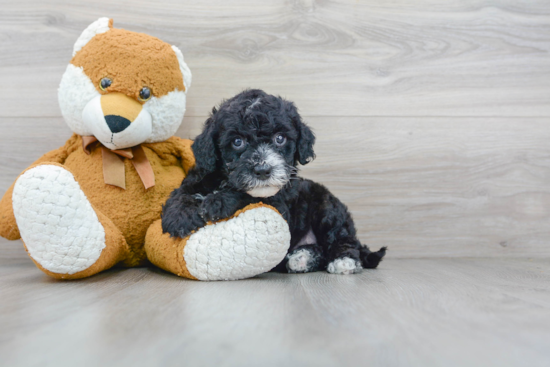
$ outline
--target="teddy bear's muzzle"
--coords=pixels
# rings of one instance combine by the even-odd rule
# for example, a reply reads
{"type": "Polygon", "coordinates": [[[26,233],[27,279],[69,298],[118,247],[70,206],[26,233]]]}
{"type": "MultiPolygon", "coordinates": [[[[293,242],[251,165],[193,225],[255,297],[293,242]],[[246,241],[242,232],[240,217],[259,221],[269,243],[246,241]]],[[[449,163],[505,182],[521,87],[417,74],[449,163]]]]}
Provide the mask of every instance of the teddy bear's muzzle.
{"type": "Polygon", "coordinates": [[[141,144],[149,138],[152,132],[152,119],[150,113],[142,107],[140,103],[133,99],[121,93],[115,92],[98,96],[90,101],[84,109],[82,117],[86,126],[101,143],[110,149],[122,149],[132,147],[141,144]]]}
{"type": "Polygon", "coordinates": [[[135,100],[121,93],[115,92],[101,96],[100,103],[101,101],[101,107],[107,124],[112,133],[118,133],[124,130],[130,126],[132,122],[138,118],[142,110],[142,105],[135,100]]]}

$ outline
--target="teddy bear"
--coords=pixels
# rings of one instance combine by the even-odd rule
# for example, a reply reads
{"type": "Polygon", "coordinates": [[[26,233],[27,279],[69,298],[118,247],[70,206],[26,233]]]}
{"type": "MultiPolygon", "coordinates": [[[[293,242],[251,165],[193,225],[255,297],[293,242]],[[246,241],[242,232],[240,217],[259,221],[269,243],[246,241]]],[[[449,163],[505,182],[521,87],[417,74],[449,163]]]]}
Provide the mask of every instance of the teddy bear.
{"type": "Polygon", "coordinates": [[[179,49],[149,35],[113,28],[113,20],[101,17],[85,29],[74,45],[72,58],[63,75],[58,91],[59,104],[65,121],[73,133],[64,146],[43,155],[19,176],[0,201],[0,235],[10,240],[22,239],[27,253],[40,270],[57,279],[75,279],[88,277],[117,265],[128,267],[144,266],[151,263],[178,276],[201,280],[223,280],[247,278],[268,271],[282,261],[290,244],[288,225],[276,209],[260,203],[244,208],[230,217],[215,223],[210,223],[185,238],[174,238],[162,232],[160,217],[163,205],[172,191],[178,187],[195,161],[191,149],[192,141],[174,136],[183,119],[186,103],[186,95],[191,85],[191,73],[179,49]]]}

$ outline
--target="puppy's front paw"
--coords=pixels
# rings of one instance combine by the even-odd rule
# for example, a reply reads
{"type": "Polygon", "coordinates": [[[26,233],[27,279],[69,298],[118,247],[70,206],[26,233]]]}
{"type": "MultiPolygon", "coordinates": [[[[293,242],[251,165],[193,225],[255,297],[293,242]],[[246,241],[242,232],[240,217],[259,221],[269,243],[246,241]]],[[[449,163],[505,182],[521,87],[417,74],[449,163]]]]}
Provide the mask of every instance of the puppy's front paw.
{"type": "Polygon", "coordinates": [[[229,210],[228,206],[223,196],[219,194],[210,194],[204,198],[200,207],[199,213],[202,218],[206,221],[216,221],[225,218],[229,217],[233,212],[229,210]]]}
{"type": "Polygon", "coordinates": [[[194,231],[202,227],[206,224],[204,220],[200,217],[196,211],[192,212],[191,208],[186,208],[188,209],[174,215],[174,213],[165,213],[162,218],[162,224],[163,232],[170,234],[171,237],[176,237],[185,238],[194,231]]]}
{"type": "Polygon", "coordinates": [[[182,219],[175,221],[168,221],[163,217],[163,232],[170,234],[171,237],[185,238],[194,231],[205,225],[204,221],[199,217],[197,216],[194,221],[192,217],[186,217],[182,219]]]}
{"type": "Polygon", "coordinates": [[[344,258],[339,258],[334,260],[328,264],[327,271],[333,274],[346,274],[344,275],[358,273],[362,271],[362,268],[360,260],[355,260],[351,258],[347,257],[342,257],[344,258]]]}
{"type": "Polygon", "coordinates": [[[192,223],[183,223],[177,230],[172,233],[170,233],[172,237],[176,237],[183,238],[187,237],[191,233],[199,228],[199,226],[197,226],[192,223]]]}

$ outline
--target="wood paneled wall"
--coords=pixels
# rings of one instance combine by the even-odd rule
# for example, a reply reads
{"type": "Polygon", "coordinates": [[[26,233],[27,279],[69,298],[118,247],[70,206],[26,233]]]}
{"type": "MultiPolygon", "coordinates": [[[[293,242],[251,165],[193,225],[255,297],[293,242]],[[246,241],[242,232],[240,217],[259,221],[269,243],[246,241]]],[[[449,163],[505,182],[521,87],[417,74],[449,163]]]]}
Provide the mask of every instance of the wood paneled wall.
{"type": "Polygon", "coordinates": [[[423,0],[413,1],[256,1],[248,0],[226,1],[98,1],[91,2],[23,0],[3,3],[0,9],[0,189],[2,195],[21,171],[42,153],[60,146],[71,135],[61,116],[57,101],[57,86],[71,55],[73,43],[88,24],[102,16],[114,18],[115,26],[154,35],[181,48],[194,76],[188,96],[188,109],[178,136],[194,138],[213,105],[250,86],[294,100],[307,122],[313,127],[318,138],[317,160],[302,169],[303,176],[322,182],[347,203],[356,220],[361,239],[373,247],[388,246],[393,257],[470,256],[550,256],[550,3],[546,1],[423,0]]]}

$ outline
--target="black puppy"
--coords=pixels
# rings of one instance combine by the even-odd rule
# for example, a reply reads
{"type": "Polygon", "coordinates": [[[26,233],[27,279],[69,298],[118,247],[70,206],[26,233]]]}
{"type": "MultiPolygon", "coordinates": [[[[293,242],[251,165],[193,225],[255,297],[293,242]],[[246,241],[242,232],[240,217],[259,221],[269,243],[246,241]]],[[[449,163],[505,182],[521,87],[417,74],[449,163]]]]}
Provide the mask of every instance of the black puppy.
{"type": "Polygon", "coordinates": [[[204,226],[208,222],[231,216],[235,212],[249,204],[261,201],[277,208],[289,225],[291,236],[291,244],[288,255],[274,270],[294,273],[327,270],[331,273],[346,274],[359,272],[363,268],[375,268],[385,254],[386,248],[373,252],[359,242],[351,216],[346,207],[322,185],[297,176],[297,163],[304,165],[315,158],[313,147],[315,138],[309,127],[303,122],[293,103],[258,90],[247,90],[220,104],[219,109],[214,108],[201,133],[196,139],[192,147],[196,160],[196,165],[189,173],[180,187],[173,192],[163,208],[162,219],[163,230],[175,237],[185,237],[192,231],[204,226]]]}

